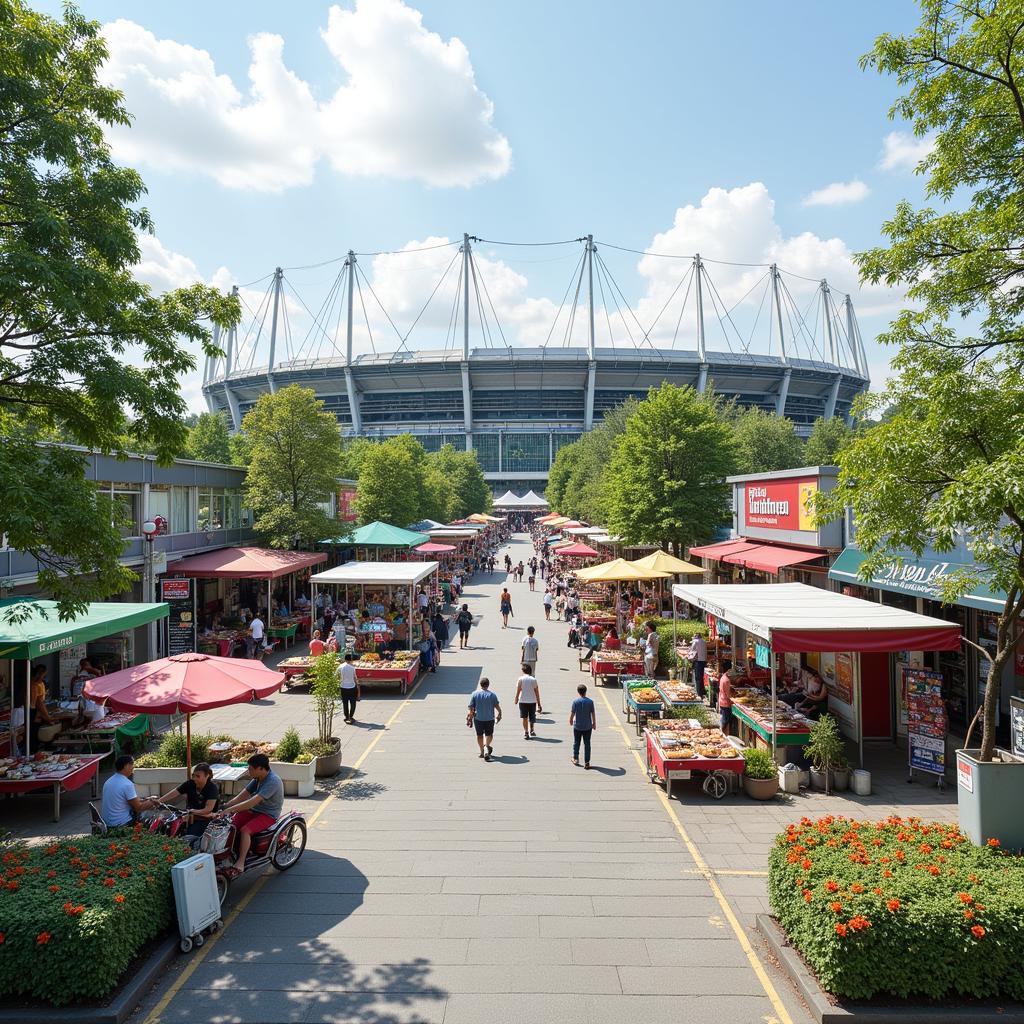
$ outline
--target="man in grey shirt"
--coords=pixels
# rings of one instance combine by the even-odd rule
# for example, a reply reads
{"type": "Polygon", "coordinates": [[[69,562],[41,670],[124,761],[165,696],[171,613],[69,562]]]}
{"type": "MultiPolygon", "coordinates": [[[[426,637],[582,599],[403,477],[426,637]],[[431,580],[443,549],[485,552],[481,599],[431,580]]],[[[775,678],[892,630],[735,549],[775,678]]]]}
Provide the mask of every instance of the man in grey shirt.
{"type": "Polygon", "coordinates": [[[468,705],[467,726],[474,726],[481,758],[490,762],[493,747],[493,736],[495,724],[501,720],[502,713],[497,695],[489,689],[489,679],[485,677],[480,680],[479,689],[472,693],[468,705]]]}
{"type": "Polygon", "coordinates": [[[237,832],[237,854],[234,866],[229,870],[233,876],[243,871],[253,835],[273,826],[282,813],[284,794],[283,781],[270,768],[269,758],[264,754],[253,754],[247,762],[250,781],[242,791],[226,805],[225,810],[235,811],[232,820],[237,832]]]}

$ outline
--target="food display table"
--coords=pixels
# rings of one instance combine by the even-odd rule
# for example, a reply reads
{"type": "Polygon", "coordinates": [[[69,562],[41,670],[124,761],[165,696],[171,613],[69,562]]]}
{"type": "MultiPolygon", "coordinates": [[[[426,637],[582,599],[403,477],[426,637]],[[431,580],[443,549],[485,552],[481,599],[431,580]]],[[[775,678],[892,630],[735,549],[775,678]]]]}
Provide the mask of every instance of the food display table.
{"type": "Polygon", "coordinates": [[[665,786],[667,796],[671,797],[673,781],[690,779],[695,771],[705,773],[703,789],[706,794],[720,800],[729,789],[733,778],[744,771],[745,762],[739,750],[717,729],[692,728],[689,724],[677,720],[670,723],[659,723],[656,729],[644,729],[647,774],[652,782],[659,782],[665,786]]]}
{"type": "Polygon", "coordinates": [[[221,630],[210,634],[200,634],[198,638],[198,648],[203,653],[212,653],[221,657],[232,657],[236,647],[245,643],[245,634],[236,630],[221,630]]]}
{"type": "Polygon", "coordinates": [[[286,650],[290,643],[294,643],[298,627],[298,622],[288,622],[279,620],[275,620],[273,624],[267,628],[267,637],[274,639],[281,639],[284,643],[286,650]]]}
{"type": "Polygon", "coordinates": [[[591,674],[596,684],[601,685],[611,676],[618,682],[623,676],[632,675],[642,675],[644,670],[643,659],[641,654],[624,651],[614,651],[596,650],[589,661],[591,674]]]}
{"type": "Polygon", "coordinates": [[[62,792],[76,790],[91,780],[93,798],[98,797],[98,766],[104,755],[52,755],[40,761],[19,759],[13,761],[0,759],[0,793],[10,795],[52,788],[53,798],[53,821],[60,821],[60,796],[62,792]]]}
{"type": "Polygon", "coordinates": [[[634,723],[637,735],[641,735],[649,717],[660,715],[664,707],[661,698],[656,689],[654,680],[641,677],[624,677],[622,681],[623,709],[628,722],[634,723]]]}
{"type": "MultiPolygon", "coordinates": [[[[737,725],[737,730],[741,739],[750,745],[768,749],[772,747],[772,723],[771,698],[756,690],[733,691],[733,720],[737,725]]],[[[776,718],[777,732],[774,739],[777,746],[800,746],[806,744],[810,737],[810,720],[780,701],[777,703],[776,718]]]]}
{"type": "Polygon", "coordinates": [[[599,611],[581,612],[583,622],[587,625],[598,625],[599,627],[606,628],[617,625],[617,618],[614,612],[610,611],[598,610],[599,611]]]}
{"type": "Polygon", "coordinates": [[[283,673],[285,677],[283,688],[288,691],[293,685],[304,683],[306,674],[312,666],[315,658],[308,656],[295,656],[285,659],[278,663],[277,670],[283,673]]]}
{"type": "Polygon", "coordinates": [[[673,680],[663,681],[652,681],[665,705],[675,708],[682,708],[703,703],[695,690],[689,685],[673,680]]]}
{"type": "Polygon", "coordinates": [[[110,743],[117,752],[124,740],[145,735],[149,730],[149,716],[132,712],[110,712],[101,719],[61,733],[61,738],[84,740],[90,744],[99,743],[110,743]]]}
{"type": "Polygon", "coordinates": [[[417,652],[411,661],[399,658],[368,662],[361,660],[355,662],[357,677],[362,686],[381,686],[395,684],[399,686],[400,693],[404,695],[415,681],[419,673],[420,659],[417,652]]]}

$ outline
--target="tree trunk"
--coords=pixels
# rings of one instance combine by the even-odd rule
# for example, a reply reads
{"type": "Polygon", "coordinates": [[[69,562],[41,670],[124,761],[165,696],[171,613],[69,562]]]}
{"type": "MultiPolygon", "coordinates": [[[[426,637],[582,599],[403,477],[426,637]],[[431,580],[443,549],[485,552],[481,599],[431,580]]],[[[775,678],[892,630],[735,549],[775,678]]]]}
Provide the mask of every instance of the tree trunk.
{"type": "Polygon", "coordinates": [[[1000,624],[997,651],[990,665],[985,687],[982,741],[980,751],[980,760],[984,762],[992,760],[995,748],[997,724],[997,711],[1002,680],[1003,669],[1009,657],[1012,649],[1004,644],[1004,630],[1000,624]]]}

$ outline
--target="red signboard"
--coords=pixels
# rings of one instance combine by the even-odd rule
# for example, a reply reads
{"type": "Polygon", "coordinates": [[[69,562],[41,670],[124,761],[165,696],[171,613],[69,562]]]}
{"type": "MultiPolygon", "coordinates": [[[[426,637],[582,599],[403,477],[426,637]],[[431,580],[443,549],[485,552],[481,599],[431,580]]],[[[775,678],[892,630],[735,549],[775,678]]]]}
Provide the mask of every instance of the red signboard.
{"type": "Polygon", "coordinates": [[[160,580],[161,592],[161,600],[166,601],[191,599],[191,594],[190,586],[192,582],[187,578],[178,579],[173,578],[160,580]]]}
{"type": "Polygon", "coordinates": [[[790,531],[815,531],[813,504],[818,488],[818,479],[813,477],[760,482],[748,482],[745,486],[745,526],[790,531]]]}
{"type": "Polygon", "coordinates": [[[357,494],[356,490],[339,490],[337,494],[338,504],[338,519],[345,521],[353,522],[357,520],[357,514],[354,508],[354,504],[357,494]]]}

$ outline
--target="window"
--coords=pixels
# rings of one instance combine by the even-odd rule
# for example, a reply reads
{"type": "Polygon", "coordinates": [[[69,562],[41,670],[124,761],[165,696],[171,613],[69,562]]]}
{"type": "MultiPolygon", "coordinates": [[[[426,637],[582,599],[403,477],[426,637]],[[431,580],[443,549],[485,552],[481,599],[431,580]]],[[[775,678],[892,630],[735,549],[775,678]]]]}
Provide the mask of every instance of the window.
{"type": "Polygon", "coordinates": [[[228,529],[236,529],[243,524],[243,515],[241,507],[241,492],[237,489],[200,486],[198,494],[198,530],[207,532],[228,529]]]}
{"type": "Polygon", "coordinates": [[[550,466],[550,445],[549,434],[545,433],[505,433],[503,437],[502,472],[546,472],[550,466]]]}
{"type": "Polygon", "coordinates": [[[150,486],[148,516],[150,520],[155,521],[158,517],[163,519],[165,524],[164,532],[171,532],[170,523],[170,511],[171,497],[169,488],[158,488],[150,486]]]}
{"type": "Polygon", "coordinates": [[[123,537],[136,537],[141,536],[142,513],[142,497],[140,485],[128,483],[109,482],[102,482],[97,485],[99,491],[108,496],[120,505],[125,522],[120,525],[120,532],[123,537]]]}
{"type": "Polygon", "coordinates": [[[191,533],[193,529],[193,523],[191,493],[191,488],[182,486],[173,486],[171,490],[171,496],[170,533],[175,534],[191,533]]]}

